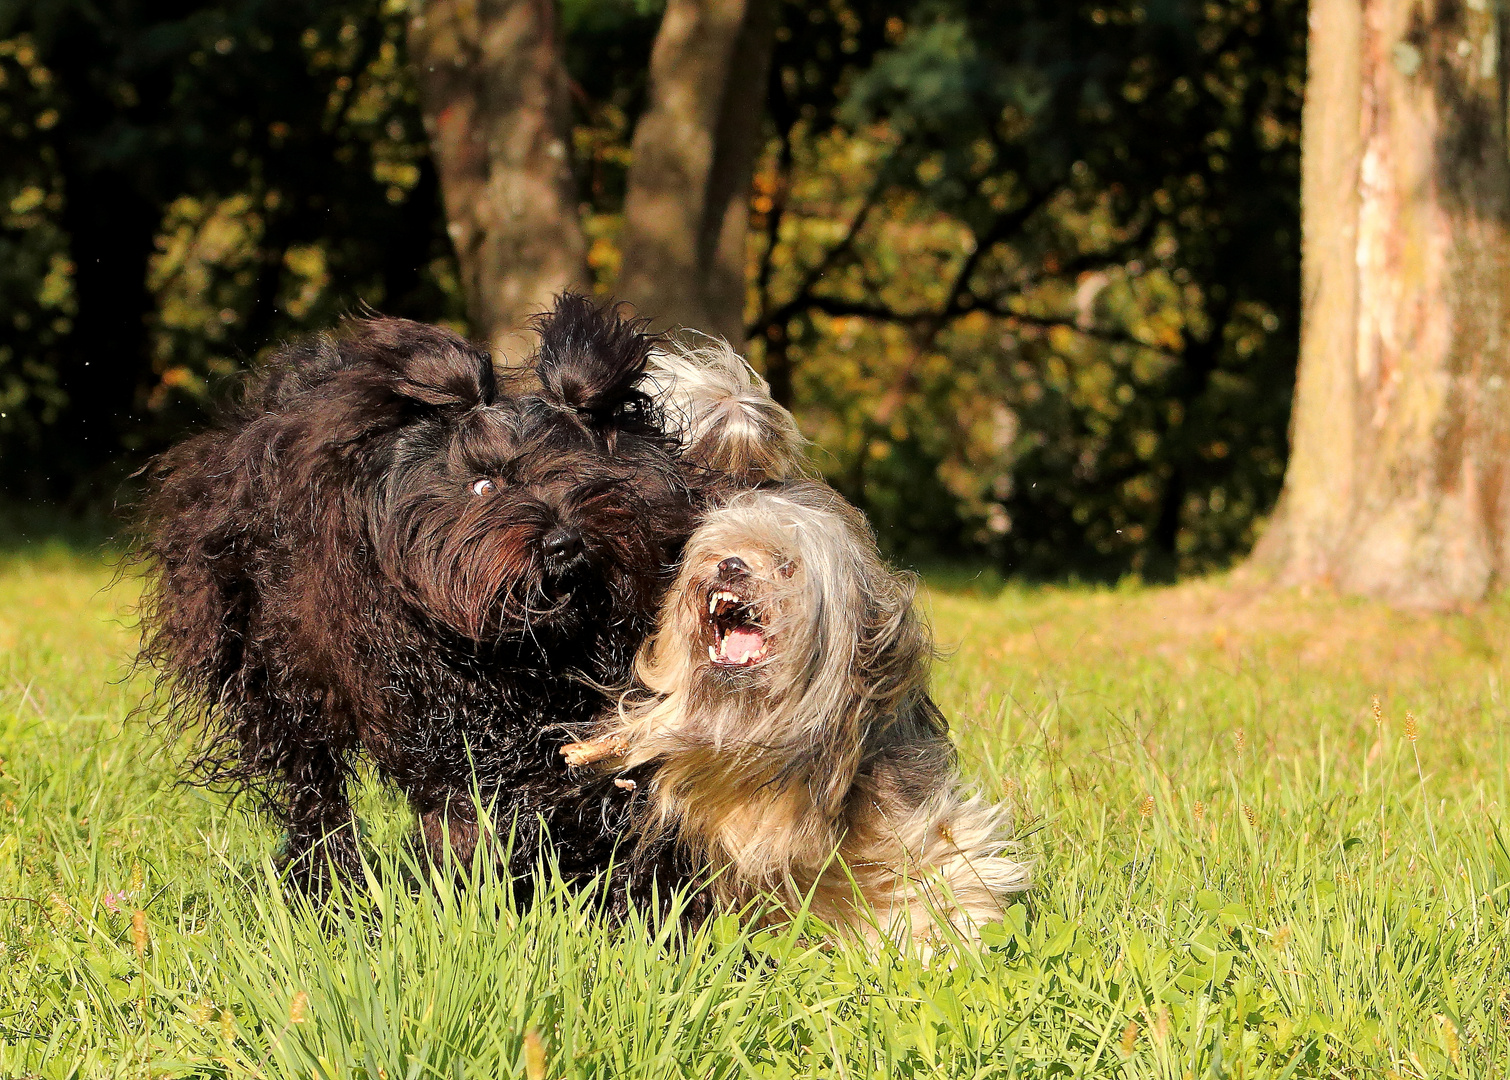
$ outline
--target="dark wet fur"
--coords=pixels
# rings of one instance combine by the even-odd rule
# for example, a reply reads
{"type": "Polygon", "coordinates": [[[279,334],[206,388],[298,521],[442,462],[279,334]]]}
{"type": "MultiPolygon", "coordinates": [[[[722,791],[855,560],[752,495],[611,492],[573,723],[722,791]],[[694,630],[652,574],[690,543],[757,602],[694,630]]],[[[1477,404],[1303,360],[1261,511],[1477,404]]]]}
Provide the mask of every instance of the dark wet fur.
{"type": "MultiPolygon", "coordinates": [[[[602,687],[623,684],[693,518],[706,477],[682,465],[639,381],[651,341],[641,325],[568,295],[539,324],[538,389],[525,393],[500,384],[488,355],[447,330],[395,319],[354,320],[340,333],[285,347],[249,378],[222,420],[159,458],[143,508],[140,552],[147,567],[142,657],[157,668],[168,724],[196,739],[191,773],[202,782],[256,793],[289,829],[285,858],[295,879],[318,886],[329,862],[349,873],[358,863],[349,787],[354,766],[364,758],[408,796],[431,854],[469,858],[479,839],[472,789],[493,804],[500,834],[516,831],[512,872],[527,889],[545,827],[564,874],[576,879],[605,869],[613,855],[629,796],[608,781],[569,777],[557,748],[604,708],[602,687]],[[481,479],[493,483],[492,494],[472,493],[481,479]]],[[[616,908],[659,872],[661,893],[676,882],[677,868],[653,859],[620,869],[609,894],[616,908]]]]}

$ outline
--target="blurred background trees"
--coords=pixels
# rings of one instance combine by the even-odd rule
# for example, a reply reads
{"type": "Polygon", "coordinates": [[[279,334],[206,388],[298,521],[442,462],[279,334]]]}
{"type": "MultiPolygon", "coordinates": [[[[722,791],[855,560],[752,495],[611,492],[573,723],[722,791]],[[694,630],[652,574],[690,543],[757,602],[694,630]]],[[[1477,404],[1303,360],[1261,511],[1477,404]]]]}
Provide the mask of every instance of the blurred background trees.
{"type": "Polygon", "coordinates": [[[361,304],[419,318],[461,320],[461,296],[405,53],[402,21],[375,3],[344,6],[311,0],[248,0],[244,2],[13,0],[0,9],[0,317],[7,330],[0,343],[0,470],[9,489],[23,495],[93,501],[112,499],[119,477],[202,415],[211,385],[284,336],[328,324],[361,304]]]}
{"type": "Polygon", "coordinates": [[[671,0],[671,8],[726,18],[719,54],[706,27],[675,41],[659,0],[466,3],[389,0],[158,0],[0,1],[0,433],[0,480],[14,496],[108,502],[129,470],[203,414],[215,383],[285,338],[366,308],[447,323],[499,341],[518,309],[483,305],[480,273],[502,274],[493,295],[510,287],[503,252],[532,251],[603,295],[641,300],[646,313],[734,334],[800,418],[830,479],[871,514],[888,546],[907,557],[974,556],[1023,573],[1162,577],[1224,564],[1247,550],[1281,486],[1298,329],[1300,112],[1305,64],[1305,5],[1298,0],[824,2],[671,0]],[[555,243],[539,212],[530,244],[479,255],[478,199],[445,200],[458,160],[443,120],[470,139],[485,119],[455,111],[488,88],[455,72],[522,62],[463,21],[520,14],[551,19],[556,60],[534,54],[542,137],[511,148],[480,140],[493,156],[466,181],[480,189],[523,167],[557,204],[555,243]],[[726,80],[699,75],[704,100],[689,105],[666,88],[695,61],[726,80]],[[680,236],[659,233],[668,202],[681,208],[680,236]],[[659,243],[690,254],[670,276],[659,243]],[[448,74],[436,58],[471,56],[448,74]]]}

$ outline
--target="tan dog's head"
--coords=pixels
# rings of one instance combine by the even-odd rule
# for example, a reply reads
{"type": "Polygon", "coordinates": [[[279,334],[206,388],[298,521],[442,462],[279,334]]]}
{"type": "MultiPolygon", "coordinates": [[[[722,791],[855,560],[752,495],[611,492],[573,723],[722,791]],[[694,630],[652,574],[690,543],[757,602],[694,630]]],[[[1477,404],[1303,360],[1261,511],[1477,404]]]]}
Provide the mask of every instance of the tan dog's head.
{"type": "Polygon", "coordinates": [[[1011,858],[1003,810],[960,794],[946,725],[926,693],[932,649],[926,626],[913,610],[914,579],[886,567],[863,515],[822,484],[800,481],[739,491],[705,516],[687,544],[680,572],[661,608],[656,632],[636,657],[636,685],[590,740],[563,750],[573,765],[603,761],[635,795],[634,827],[643,841],[670,841],[714,872],[709,886],[721,904],[734,909],[772,890],[788,913],[805,906],[833,925],[870,937],[904,926],[932,927],[930,911],[940,910],[964,932],[1000,915],[1004,896],[1027,885],[1027,868],[1011,858]]]}
{"type": "Polygon", "coordinates": [[[926,628],[913,612],[914,580],[885,566],[864,517],[824,484],[796,482],[737,494],[706,516],[687,545],[680,573],[663,606],[655,636],[642,651],[636,670],[643,685],[657,695],[680,697],[679,708],[665,712],[646,749],[674,741],[680,750],[698,746],[715,756],[732,780],[801,779],[820,811],[835,815],[852,783],[866,744],[888,726],[925,709],[931,646],[926,628]]]}

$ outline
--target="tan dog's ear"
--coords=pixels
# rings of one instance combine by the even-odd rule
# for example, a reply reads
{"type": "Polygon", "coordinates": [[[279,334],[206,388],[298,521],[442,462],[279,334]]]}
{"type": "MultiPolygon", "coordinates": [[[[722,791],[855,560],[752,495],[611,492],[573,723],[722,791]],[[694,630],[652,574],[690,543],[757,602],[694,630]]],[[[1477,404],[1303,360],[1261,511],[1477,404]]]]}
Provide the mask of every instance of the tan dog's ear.
{"type": "Polygon", "coordinates": [[[687,460],[699,468],[717,470],[743,485],[791,479],[810,473],[806,443],[791,412],[772,398],[768,384],[723,340],[715,338],[663,341],[649,360],[647,385],[651,385],[668,424],[682,442],[687,460]]]}

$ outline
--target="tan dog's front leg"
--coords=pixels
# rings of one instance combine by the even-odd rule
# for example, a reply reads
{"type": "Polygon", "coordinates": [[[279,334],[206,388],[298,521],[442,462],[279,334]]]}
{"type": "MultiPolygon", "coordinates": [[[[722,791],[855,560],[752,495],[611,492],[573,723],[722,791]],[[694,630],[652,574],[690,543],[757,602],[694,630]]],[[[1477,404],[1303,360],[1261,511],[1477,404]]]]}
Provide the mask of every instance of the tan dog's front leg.
{"type": "Polygon", "coordinates": [[[621,736],[607,736],[596,739],[570,743],[561,747],[560,752],[569,766],[579,766],[591,764],[602,760],[623,757],[629,749],[629,741],[621,736]]]}

